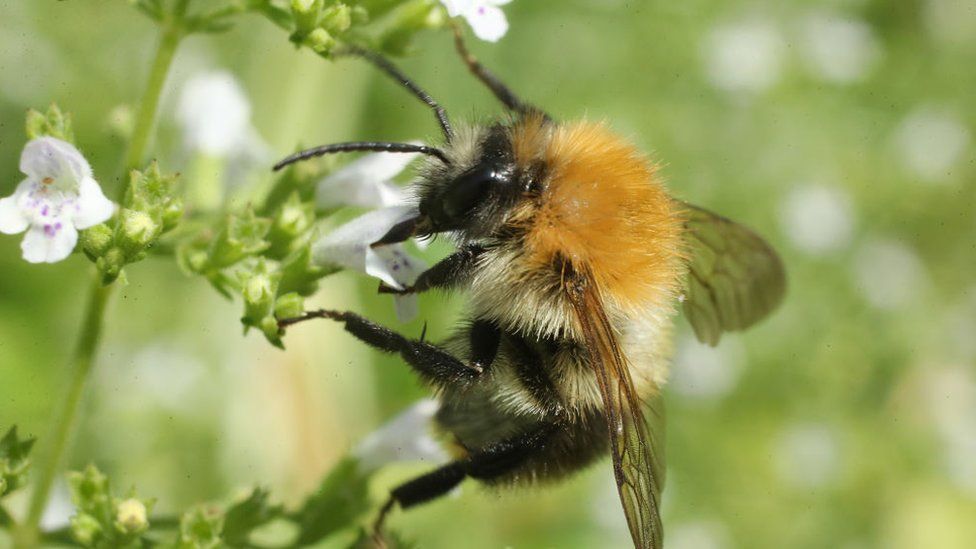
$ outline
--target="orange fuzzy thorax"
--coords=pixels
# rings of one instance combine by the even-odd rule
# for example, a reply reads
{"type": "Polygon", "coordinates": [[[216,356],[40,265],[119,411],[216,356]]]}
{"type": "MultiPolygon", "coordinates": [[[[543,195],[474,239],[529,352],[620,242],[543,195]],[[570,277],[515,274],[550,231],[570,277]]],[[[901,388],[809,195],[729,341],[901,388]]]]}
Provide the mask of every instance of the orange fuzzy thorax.
{"type": "Polygon", "coordinates": [[[583,122],[552,126],[532,117],[513,128],[513,145],[517,163],[524,166],[541,161],[547,166],[546,183],[532,209],[521,215],[528,261],[535,269],[550,266],[560,257],[569,261],[577,272],[589,272],[607,299],[625,312],[633,314],[649,306],[662,305],[675,296],[681,267],[681,217],[655,174],[655,167],[633,146],[612,133],[602,124],[583,122]]]}

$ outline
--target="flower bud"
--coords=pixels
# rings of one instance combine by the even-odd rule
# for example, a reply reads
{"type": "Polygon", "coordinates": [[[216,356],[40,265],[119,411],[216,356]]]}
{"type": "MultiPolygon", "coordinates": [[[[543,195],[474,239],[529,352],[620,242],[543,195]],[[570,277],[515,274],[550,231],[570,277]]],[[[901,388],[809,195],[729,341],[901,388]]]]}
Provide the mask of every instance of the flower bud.
{"type": "Polygon", "coordinates": [[[134,498],[129,498],[119,503],[116,512],[116,523],[126,534],[134,534],[139,533],[147,529],[149,525],[146,506],[142,501],[134,498]]]}
{"type": "Polygon", "coordinates": [[[281,296],[275,301],[275,316],[278,318],[291,318],[299,316],[304,312],[304,299],[299,293],[292,292],[281,296]]]}
{"type": "Polygon", "coordinates": [[[136,253],[153,243],[160,233],[162,228],[148,213],[127,209],[122,209],[120,216],[121,229],[120,236],[120,243],[132,253],[136,253]]]}
{"type": "Polygon", "coordinates": [[[338,3],[324,10],[322,18],[322,26],[332,33],[338,34],[346,31],[351,27],[352,21],[352,17],[351,8],[347,5],[342,3],[338,3]]]}
{"type": "Polygon", "coordinates": [[[336,40],[323,28],[316,28],[308,35],[307,40],[308,45],[316,52],[320,54],[328,54],[336,44],[336,40]]]}
{"type": "Polygon", "coordinates": [[[86,547],[93,545],[96,539],[102,531],[102,527],[96,518],[86,513],[79,513],[70,519],[70,527],[72,535],[79,544],[86,547]]]}
{"type": "Polygon", "coordinates": [[[95,260],[106,252],[112,244],[113,238],[113,231],[105,224],[100,224],[81,232],[80,239],[83,251],[93,260],[95,260]]]}

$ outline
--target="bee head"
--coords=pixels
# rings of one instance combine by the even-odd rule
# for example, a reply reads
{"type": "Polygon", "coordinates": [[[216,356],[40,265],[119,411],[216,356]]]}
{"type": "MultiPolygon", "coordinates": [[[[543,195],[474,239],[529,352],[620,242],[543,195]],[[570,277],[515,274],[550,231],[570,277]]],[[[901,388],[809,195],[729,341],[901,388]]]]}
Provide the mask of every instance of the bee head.
{"type": "Polygon", "coordinates": [[[461,136],[446,151],[453,161],[449,164],[429,163],[420,183],[419,210],[421,215],[431,233],[451,231],[461,232],[463,237],[476,238],[489,233],[504,217],[504,213],[520,195],[523,189],[520,185],[508,129],[500,124],[484,128],[471,130],[470,134],[461,136]]]}

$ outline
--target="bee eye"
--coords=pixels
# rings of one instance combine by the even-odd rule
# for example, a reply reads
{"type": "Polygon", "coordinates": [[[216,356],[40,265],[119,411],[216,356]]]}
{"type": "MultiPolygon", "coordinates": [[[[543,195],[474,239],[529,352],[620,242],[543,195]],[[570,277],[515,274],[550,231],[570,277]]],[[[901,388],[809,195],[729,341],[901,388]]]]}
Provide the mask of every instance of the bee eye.
{"type": "Polygon", "coordinates": [[[491,167],[479,167],[464,174],[457,178],[441,197],[443,211],[449,219],[456,220],[467,214],[486,198],[490,192],[508,181],[506,175],[491,167]]]}

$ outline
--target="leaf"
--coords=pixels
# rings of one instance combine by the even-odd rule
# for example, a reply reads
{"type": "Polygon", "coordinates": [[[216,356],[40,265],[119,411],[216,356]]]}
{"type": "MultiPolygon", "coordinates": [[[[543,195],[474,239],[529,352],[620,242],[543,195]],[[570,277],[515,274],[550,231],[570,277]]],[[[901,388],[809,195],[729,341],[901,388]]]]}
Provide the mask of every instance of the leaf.
{"type": "Polygon", "coordinates": [[[17,433],[17,426],[12,426],[0,441],[0,497],[12,492],[23,486],[26,482],[30,463],[29,454],[35,442],[35,438],[21,439],[17,433]]]}
{"type": "Polygon", "coordinates": [[[224,520],[223,537],[225,543],[231,546],[246,546],[251,532],[255,529],[282,515],[283,511],[282,506],[269,504],[269,492],[261,488],[255,488],[247,499],[232,506],[226,511],[224,520]]]}
{"type": "Polygon", "coordinates": [[[340,530],[353,525],[371,506],[368,493],[369,475],[360,471],[356,460],[347,457],[337,465],[323,481],[319,489],[307,499],[295,518],[301,529],[296,545],[306,545],[314,543],[340,530]]]}

